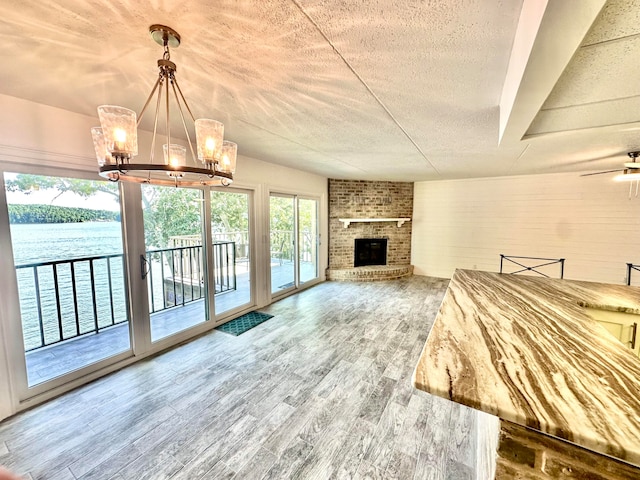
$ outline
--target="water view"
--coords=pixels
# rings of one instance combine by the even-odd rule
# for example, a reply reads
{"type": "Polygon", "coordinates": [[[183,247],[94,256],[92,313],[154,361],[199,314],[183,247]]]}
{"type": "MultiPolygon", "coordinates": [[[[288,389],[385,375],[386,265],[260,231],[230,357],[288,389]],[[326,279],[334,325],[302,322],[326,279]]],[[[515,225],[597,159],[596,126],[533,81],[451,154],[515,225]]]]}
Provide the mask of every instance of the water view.
{"type": "MultiPolygon", "coordinates": [[[[65,374],[128,350],[130,346],[124,260],[117,187],[110,183],[59,177],[4,173],[24,344],[28,385],[32,386],[65,374]]],[[[201,202],[192,200],[192,196],[202,197],[202,192],[171,188],[163,188],[143,189],[145,236],[147,243],[146,266],[152,343],[206,321],[203,281],[206,277],[201,242],[201,202]]],[[[216,312],[224,312],[250,302],[247,211],[249,195],[227,192],[211,192],[219,208],[212,224],[214,235],[213,253],[216,312]],[[246,264],[241,282],[236,280],[236,260],[246,264]]]]}
{"type": "Polygon", "coordinates": [[[11,224],[11,234],[14,257],[16,266],[20,265],[95,256],[122,254],[121,227],[120,222],[84,222],[82,223],[43,224],[11,224]]]}
{"type": "Polygon", "coordinates": [[[84,222],[57,224],[11,224],[11,232],[18,283],[25,349],[30,350],[127,320],[124,283],[120,222],[84,222]]]}

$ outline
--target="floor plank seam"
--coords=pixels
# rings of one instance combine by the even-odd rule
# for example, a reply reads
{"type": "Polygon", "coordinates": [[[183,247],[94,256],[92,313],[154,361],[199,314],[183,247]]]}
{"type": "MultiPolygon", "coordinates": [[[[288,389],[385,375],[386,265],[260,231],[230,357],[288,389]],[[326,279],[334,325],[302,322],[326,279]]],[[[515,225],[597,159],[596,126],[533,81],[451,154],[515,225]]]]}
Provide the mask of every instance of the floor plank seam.
{"type": "Polygon", "coordinates": [[[432,402],[429,395],[414,389],[410,378],[445,292],[446,282],[420,277],[378,285],[338,285],[326,282],[263,309],[276,316],[278,323],[269,321],[237,338],[214,332],[115,373],[0,424],[0,463],[40,476],[85,480],[103,478],[130,480],[146,467],[153,478],[265,478],[338,478],[342,476],[359,479],[368,474],[391,478],[425,478],[430,467],[446,475],[469,473],[469,437],[473,431],[465,413],[445,403],[432,402]],[[45,453],[44,462],[33,461],[41,451],[45,453]],[[404,443],[399,439],[408,431],[412,437],[404,443]],[[115,442],[107,452],[100,446],[115,442]],[[274,410],[287,418],[273,418],[274,410]]]}

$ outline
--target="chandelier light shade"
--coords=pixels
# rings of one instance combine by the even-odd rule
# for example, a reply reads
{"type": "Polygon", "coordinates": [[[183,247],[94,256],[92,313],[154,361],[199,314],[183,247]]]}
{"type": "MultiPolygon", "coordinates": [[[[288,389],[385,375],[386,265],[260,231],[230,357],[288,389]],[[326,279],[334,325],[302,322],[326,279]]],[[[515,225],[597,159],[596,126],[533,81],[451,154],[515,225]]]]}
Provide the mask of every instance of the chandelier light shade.
{"type": "MultiPolygon", "coordinates": [[[[169,145],[165,144],[163,146],[164,164],[173,169],[186,166],[186,147],[178,144],[173,144],[169,145]]],[[[172,171],[167,171],[168,176],[182,178],[183,172],[170,170],[172,171]]]]}
{"type": "Polygon", "coordinates": [[[104,137],[103,132],[101,127],[92,127],[91,130],[94,147],[97,158],[99,167],[101,167],[107,164],[113,164],[114,162],[111,154],[107,151],[104,137]]]}
{"type": "Polygon", "coordinates": [[[220,156],[222,149],[224,126],[221,122],[208,119],[197,119],[195,124],[197,143],[197,152],[198,158],[204,165],[213,165],[220,156]]]}
{"type": "Polygon", "coordinates": [[[223,140],[224,125],[216,120],[195,118],[178,84],[176,76],[177,65],[170,60],[169,47],[177,47],[180,43],[180,36],[174,29],[161,25],[152,25],[149,30],[153,39],[164,48],[163,57],[157,61],[159,75],[138,117],[134,111],[120,106],[104,105],[97,107],[101,126],[91,129],[100,175],[112,180],[165,185],[185,186],[228,185],[232,182],[236,164],[237,144],[223,140]],[[152,134],[150,155],[147,161],[137,161],[138,149],[137,128],[154,95],[156,95],[154,125],[152,134]],[[171,134],[170,102],[176,105],[183,128],[187,146],[177,144],[171,134]],[[162,147],[162,159],[154,159],[160,117],[164,117],[166,143],[162,147]],[[194,151],[187,125],[187,117],[192,121],[195,128],[197,157],[194,151]],[[187,147],[192,155],[187,157],[187,147]]]}
{"type": "Polygon", "coordinates": [[[120,157],[128,160],[138,154],[136,113],[129,109],[121,107],[108,105],[98,106],[98,112],[104,139],[106,151],[112,156],[116,158],[120,157]]]}
{"type": "Polygon", "coordinates": [[[237,152],[237,144],[229,141],[224,141],[222,145],[222,151],[220,165],[220,169],[224,172],[231,174],[235,173],[237,152]]]}

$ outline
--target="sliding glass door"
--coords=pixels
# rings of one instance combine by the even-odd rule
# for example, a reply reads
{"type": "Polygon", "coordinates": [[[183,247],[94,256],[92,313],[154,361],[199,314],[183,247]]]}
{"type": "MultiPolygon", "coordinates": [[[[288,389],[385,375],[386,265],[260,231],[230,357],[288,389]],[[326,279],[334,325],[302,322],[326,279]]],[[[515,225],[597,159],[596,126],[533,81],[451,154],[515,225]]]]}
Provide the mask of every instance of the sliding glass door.
{"type": "Polygon", "coordinates": [[[251,305],[252,295],[250,215],[251,193],[237,190],[221,189],[211,191],[211,226],[213,245],[213,261],[216,292],[215,299],[215,312],[217,316],[251,305]]]}
{"type": "Polygon", "coordinates": [[[114,183],[51,176],[4,173],[4,179],[9,215],[11,239],[18,290],[27,384],[28,388],[63,378],[87,366],[99,364],[124,352],[130,352],[131,344],[126,289],[118,186],[114,183]]]}
{"type": "Polygon", "coordinates": [[[277,293],[284,290],[295,288],[296,279],[295,254],[295,197],[273,194],[270,197],[270,255],[271,289],[272,293],[277,293]]]}
{"type": "Polygon", "coordinates": [[[203,190],[195,189],[142,185],[143,207],[146,257],[145,276],[147,281],[152,343],[207,321],[206,300],[207,296],[206,253],[203,249],[203,222],[202,218],[203,190]]]}
{"type": "Polygon", "coordinates": [[[303,198],[293,195],[273,193],[270,196],[270,253],[271,293],[275,295],[297,288],[304,283],[318,278],[318,201],[314,199],[303,198]]]}
{"type": "Polygon", "coordinates": [[[302,284],[318,278],[318,240],[319,236],[318,227],[318,201],[313,199],[298,198],[298,247],[299,282],[302,284]]]}

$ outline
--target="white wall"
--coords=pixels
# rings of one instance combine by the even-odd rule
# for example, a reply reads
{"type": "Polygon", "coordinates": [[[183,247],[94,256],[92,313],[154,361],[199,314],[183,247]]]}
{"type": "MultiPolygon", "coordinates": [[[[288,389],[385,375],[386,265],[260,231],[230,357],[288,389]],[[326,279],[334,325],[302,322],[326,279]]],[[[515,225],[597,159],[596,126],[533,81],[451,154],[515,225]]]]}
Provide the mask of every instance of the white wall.
{"type": "Polygon", "coordinates": [[[412,261],[416,274],[450,278],[456,268],[499,271],[499,254],[555,258],[566,258],[565,278],[587,280],[621,284],[625,282],[626,262],[640,263],[640,197],[628,199],[628,183],[612,182],[614,174],[580,177],[577,173],[540,175],[429,182],[416,182],[414,190],[414,206],[412,240],[412,261]]]}
{"type": "MultiPolygon", "coordinates": [[[[89,178],[97,178],[97,165],[91,139],[90,128],[99,124],[97,116],[87,116],[5,95],[0,95],[0,171],[35,171],[47,174],[65,174],[64,169],[89,178]]],[[[255,246],[255,259],[268,258],[269,252],[268,219],[269,195],[270,191],[303,195],[320,199],[320,240],[327,239],[328,211],[328,179],[324,177],[242,156],[242,145],[240,145],[234,187],[253,190],[255,197],[253,213],[256,217],[255,246]]],[[[7,299],[12,297],[11,287],[0,281],[0,408],[0,420],[19,409],[15,385],[12,385],[13,369],[18,362],[10,354],[16,352],[16,348],[9,348],[7,331],[12,331],[19,318],[19,307],[7,309],[7,299]]],[[[256,266],[257,290],[264,289],[269,276],[268,266],[260,265],[259,260],[256,266]]],[[[328,255],[327,245],[322,242],[320,249],[319,269],[320,279],[324,281],[328,255]]],[[[11,245],[7,219],[0,214],[0,244],[11,245]]],[[[151,134],[140,132],[139,138],[141,155],[149,147],[151,134]]],[[[268,303],[271,298],[268,291],[264,291],[256,297],[258,307],[268,303]]],[[[0,203],[6,203],[4,195],[0,195],[0,203]]],[[[0,205],[0,210],[5,211],[4,206],[0,205]]]]}

